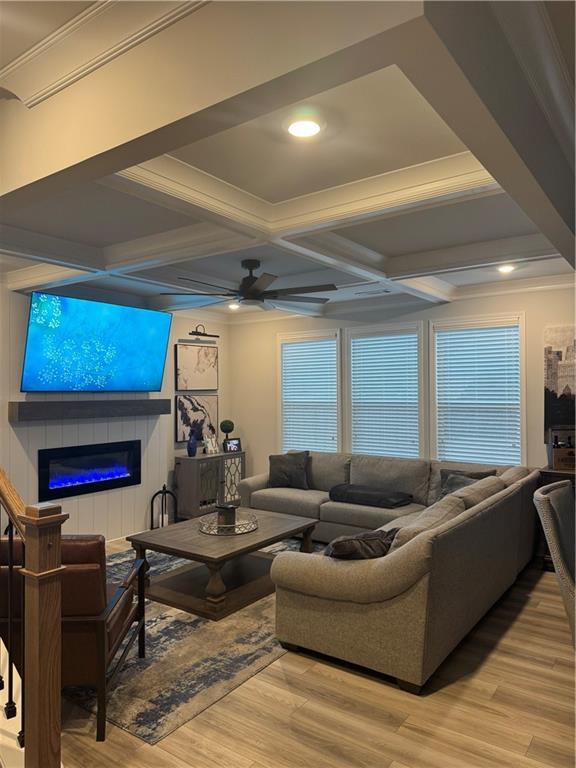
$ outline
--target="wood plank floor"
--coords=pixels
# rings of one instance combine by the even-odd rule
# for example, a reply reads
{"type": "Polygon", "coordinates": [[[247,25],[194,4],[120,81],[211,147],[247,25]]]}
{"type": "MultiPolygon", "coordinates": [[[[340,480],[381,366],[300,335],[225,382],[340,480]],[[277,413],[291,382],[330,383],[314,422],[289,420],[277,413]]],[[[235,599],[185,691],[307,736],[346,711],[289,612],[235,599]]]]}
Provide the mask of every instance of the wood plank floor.
{"type": "Polygon", "coordinates": [[[109,724],[107,742],[96,744],[94,721],[86,713],[67,704],[64,714],[63,763],[65,768],[100,768],[111,766],[126,768],[572,768],[574,764],[574,662],[569,630],[554,574],[527,569],[511,589],[433,676],[421,697],[412,696],[383,681],[316,658],[289,653],[153,747],[109,724]]]}

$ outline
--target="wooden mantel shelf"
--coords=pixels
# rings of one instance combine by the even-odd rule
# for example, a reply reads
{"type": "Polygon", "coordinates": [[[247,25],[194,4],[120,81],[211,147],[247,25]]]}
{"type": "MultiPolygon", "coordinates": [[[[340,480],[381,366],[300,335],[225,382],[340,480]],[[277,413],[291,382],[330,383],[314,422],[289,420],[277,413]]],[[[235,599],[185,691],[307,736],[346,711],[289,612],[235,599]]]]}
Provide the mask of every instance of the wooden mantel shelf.
{"type": "Polygon", "coordinates": [[[15,401],[9,402],[8,419],[11,424],[18,424],[28,422],[34,422],[77,419],[101,419],[156,416],[171,414],[171,399],[155,398],[153,399],[141,399],[76,401],[15,401]]]}

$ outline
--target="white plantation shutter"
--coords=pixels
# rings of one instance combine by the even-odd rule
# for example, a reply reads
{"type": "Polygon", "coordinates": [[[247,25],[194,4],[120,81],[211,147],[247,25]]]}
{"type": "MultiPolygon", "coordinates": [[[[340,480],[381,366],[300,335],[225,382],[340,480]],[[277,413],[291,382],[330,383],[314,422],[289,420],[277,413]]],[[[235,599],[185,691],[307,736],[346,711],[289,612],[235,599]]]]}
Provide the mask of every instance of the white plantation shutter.
{"type": "Polygon", "coordinates": [[[416,331],[381,335],[352,337],[350,354],[351,366],[351,439],[352,451],[356,453],[385,455],[410,458],[419,456],[419,368],[418,335],[416,331]]]}
{"type": "Polygon", "coordinates": [[[436,407],[437,457],[441,459],[497,464],[521,464],[520,332],[518,323],[504,324],[491,327],[435,328],[436,407]]]}
{"type": "Polygon", "coordinates": [[[338,450],[338,356],[337,337],[294,341],[281,341],[282,451],[294,450],[313,450],[334,452],[338,450]]]}

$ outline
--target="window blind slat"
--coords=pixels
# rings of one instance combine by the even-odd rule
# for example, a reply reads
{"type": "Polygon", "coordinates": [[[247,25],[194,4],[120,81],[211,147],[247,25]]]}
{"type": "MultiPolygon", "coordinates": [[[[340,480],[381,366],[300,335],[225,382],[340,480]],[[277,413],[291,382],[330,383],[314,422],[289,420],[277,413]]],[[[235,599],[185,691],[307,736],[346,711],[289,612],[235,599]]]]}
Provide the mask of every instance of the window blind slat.
{"type": "Polygon", "coordinates": [[[338,426],[337,343],[335,338],[300,341],[281,342],[282,450],[313,450],[333,452],[338,449],[338,426]]]}
{"type": "Polygon", "coordinates": [[[521,460],[520,363],[519,328],[516,324],[499,327],[484,327],[461,329],[435,330],[437,453],[439,459],[502,464],[518,464],[521,460]]]}
{"type": "Polygon", "coordinates": [[[419,456],[418,352],[418,333],[408,332],[404,334],[379,335],[372,337],[353,337],[351,341],[351,393],[352,451],[358,453],[397,456],[409,458],[419,456]]]}

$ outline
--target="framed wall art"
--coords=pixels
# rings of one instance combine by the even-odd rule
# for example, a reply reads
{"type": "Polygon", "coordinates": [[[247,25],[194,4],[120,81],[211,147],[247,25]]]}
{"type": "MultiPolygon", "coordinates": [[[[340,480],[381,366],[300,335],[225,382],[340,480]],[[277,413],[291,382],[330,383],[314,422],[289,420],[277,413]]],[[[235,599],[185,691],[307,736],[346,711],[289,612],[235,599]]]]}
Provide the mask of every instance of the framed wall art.
{"type": "Polygon", "coordinates": [[[187,394],[185,395],[176,395],[175,424],[176,431],[175,442],[187,442],[192,430],[202,431],[202,439],[217,438],[218,412],[218,395],[207,395],[187,394]]]}
{"type": "Polygon", "coordinates": [[[218,347],[214,345],[192,344],[175,344],[175,387],[177,391],[206,391],[218,389],[218,347]]]}

